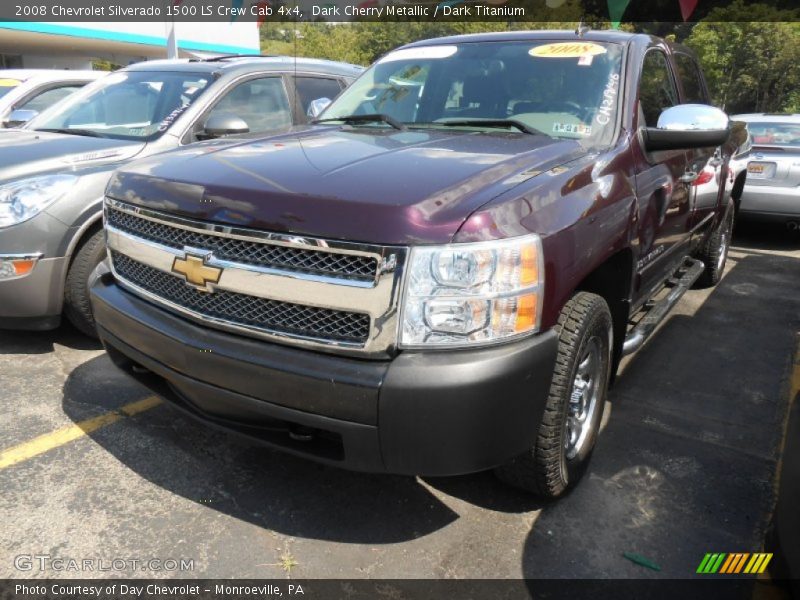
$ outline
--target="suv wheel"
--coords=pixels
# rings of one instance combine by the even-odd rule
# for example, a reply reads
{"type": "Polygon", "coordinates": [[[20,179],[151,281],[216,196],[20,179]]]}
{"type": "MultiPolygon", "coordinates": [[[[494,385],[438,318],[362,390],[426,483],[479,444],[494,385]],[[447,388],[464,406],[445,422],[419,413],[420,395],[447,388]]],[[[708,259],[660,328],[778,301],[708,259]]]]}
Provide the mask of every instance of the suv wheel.
{"type": "Polygon", "coordinates": [[[721,221],[700,248],[696,257],[706,265],[705,269],[697,281],[696,287],[711,287],[716,285],[721,278],[724,271],[733,230],[735,212],[733,202],[731,200],[721,221]]]}
{"type": "Polygon", "coordinates": [[[601,296],[579,291],[564,307],[558,321],[559,342],[555,370],[545,410],[533,448],[495,470],[496,475],[504,482],[546,498],[556,498],[577,482],[584,472],[595,444],[606,400],[611,367],[612,320],[608,305],[601,296]]]}
{"type": "Polygon", "coordinates": [[[89,297],[88,282],[89,277],[97,265],[102,261],[106,254],[104,236],[102,228],[80,243],[68,271],[65,287],[65,293],[64,314],[75,327],[87,336],[97,338],[96,329],[89,297]]]}

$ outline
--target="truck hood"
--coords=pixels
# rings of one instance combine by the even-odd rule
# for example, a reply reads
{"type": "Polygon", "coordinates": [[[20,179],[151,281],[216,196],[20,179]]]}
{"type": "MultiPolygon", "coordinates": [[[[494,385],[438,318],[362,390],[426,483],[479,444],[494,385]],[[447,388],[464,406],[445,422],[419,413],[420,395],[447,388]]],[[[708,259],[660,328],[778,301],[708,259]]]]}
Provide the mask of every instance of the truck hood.
{"type": "Polygon", "coordinates": [[[144,148],[145,144],[140,142],[129,142],[102,138],[15,129],[0,129],[0,182],[6,181],[58,170],[73,170],[86,166],[92,166],[106,162],[115,162],[132,158],[144,148]]]}
{"type": "Polygon", "coordinates": [[[467,217],[484,204],[527,179],[586,153],[578,142],[524,134],[451,132],[438,130],[378,131],[340,127],[316,127],[253,141],[204,144],[131,164],[118,171],[107,189],[109,196],[179,215],[236,226],[337,239],[387,244],[442,243],[449,242],[467,217]]]}

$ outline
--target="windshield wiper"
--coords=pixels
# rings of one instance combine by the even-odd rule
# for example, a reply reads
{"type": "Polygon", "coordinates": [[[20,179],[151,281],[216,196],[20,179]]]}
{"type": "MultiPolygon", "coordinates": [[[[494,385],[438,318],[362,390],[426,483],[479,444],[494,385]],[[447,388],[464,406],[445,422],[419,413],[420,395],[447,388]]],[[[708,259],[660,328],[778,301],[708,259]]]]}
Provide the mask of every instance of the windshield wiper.
{"type": "Polygon", "coordinates": [[[106,136],[91,130],[75,128],[43,128],[39,129],[36,129],[36,131],[50,132],[55,133],[68,134],[91,137],[96,137],[101,138],[106,136]]]}
{"type": "Polygon", "coordinates": [[[342,117],[319,119],[313,120],[312,124],[340,121],[350,124],[351,123],[358,123],[381,122],[385,123],[398,130],[407,130],[406,126],[389,115],[379,113],[374,114],[352,115],[342,117]]]}
{"type": "Polygon", "coordinates": [[[527,134],[550,136],[539,130],[529,126],[521,121],[513,119],[489,118],[473,118],[457,119],[459,118],[445,121],[436,121],[431,125],[454,126],[474,126],[494,128],[504,128],[513,127],[527,134]]]}

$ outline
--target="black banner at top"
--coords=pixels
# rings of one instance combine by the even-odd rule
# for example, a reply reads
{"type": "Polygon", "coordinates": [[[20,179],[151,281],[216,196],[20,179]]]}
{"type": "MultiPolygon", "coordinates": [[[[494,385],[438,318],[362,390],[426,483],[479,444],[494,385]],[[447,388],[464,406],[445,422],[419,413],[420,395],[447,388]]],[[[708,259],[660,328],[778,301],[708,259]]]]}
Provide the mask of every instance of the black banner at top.
{"type": "Polygon", "coordinates": [[[720,21],[799,21],[800,15],[796,0],[764,0],[756,3],[726,0],[46,0],[3,0],[0,4],[0,21],[55,22],[141,22],[172,21],[195,22],[288,22],[311,21],[339,22],[358,21],[480,21],[563,23],[577,23],[582,19],[588,23],[630,23],[720,21]]]}

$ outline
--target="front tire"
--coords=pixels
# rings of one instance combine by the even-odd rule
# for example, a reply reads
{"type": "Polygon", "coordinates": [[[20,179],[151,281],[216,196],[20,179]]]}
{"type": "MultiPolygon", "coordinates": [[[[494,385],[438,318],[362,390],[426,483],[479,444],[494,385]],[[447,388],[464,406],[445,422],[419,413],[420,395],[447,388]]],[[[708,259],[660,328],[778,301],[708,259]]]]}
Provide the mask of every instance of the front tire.
{"type": "Polygon", "coordinates": [[[90,337],[97,339],[97,334],[89,296],[88,281],[89,277],[95,268],[105,257],[106,253],[103,231],[99,230],[81,242],[70,265],[65,284],[64,313],[70,322],[80,331],[90,337]]]}
{"type": "Polygon", "coordinates": [[[534,447],[494,471],[499,479],[511,485],[545,498],[557,498],[578,481],[587,467],[598,433],[606,400],[611,368],[612,318],[607,304],[601,296],[580,291],[572,297],[561,312],[556,328],[559,334],[558,353],[552,382],[544,414],[538,430],[534,447]]]}

